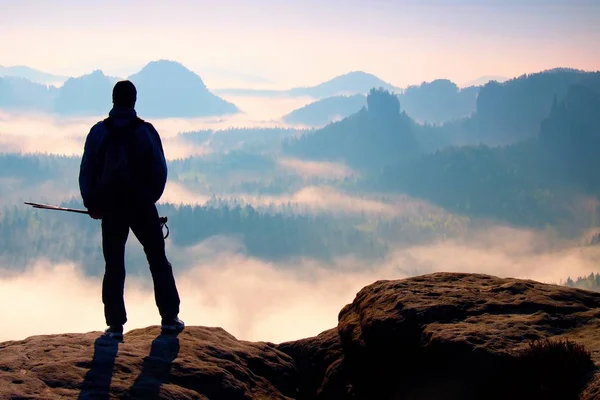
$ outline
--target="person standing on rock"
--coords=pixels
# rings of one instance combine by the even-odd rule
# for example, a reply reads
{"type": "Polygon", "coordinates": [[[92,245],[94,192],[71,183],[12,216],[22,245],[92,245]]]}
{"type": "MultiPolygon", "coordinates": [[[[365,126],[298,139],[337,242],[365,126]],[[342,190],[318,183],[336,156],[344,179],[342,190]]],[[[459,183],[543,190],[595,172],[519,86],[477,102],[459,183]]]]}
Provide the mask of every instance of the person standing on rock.
{"type": "Polygon", "coordinates": [[[156,205],[164,190],[167,178],[167,165],[159,134],[151,124],[139,118],[135,110],[137,90],[131,81],[120,81],[115,84],[112,95],[113,107],[106,119],[95,124],[87,136],[79,172],[79,186],[84,205],[92,218],[101,220],[103,253],[105,261],[105,270],[102,286],[102,297],[107,328],[104,335],[119,340],[123,340],[123,326],[127,321],[124,299],[125,269],[125,248],[130,228],[142,245],[148,261],[154,285],[155,301],[162,319],[161,323],[163,332],[181,332],[185,325],[178,317],[180,301],[171,265],[166,256],[165,243],[156,205]]]}

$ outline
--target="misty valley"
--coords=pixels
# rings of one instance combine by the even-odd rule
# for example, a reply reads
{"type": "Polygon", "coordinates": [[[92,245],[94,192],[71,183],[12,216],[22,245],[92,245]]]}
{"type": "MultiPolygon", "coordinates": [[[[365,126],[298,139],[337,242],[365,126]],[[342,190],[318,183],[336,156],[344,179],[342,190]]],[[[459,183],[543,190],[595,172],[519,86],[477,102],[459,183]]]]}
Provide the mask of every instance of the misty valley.
{"type": "MultiPolygon", "coordinates": [[[[464,272],[527,278],[549,283],[599,290],[596,272],[600,257],[598,228],[599,162],[594,150],[599,144],[600,73],[568,69],[554,69],[464,88],[443,79],[399,89],[370,74],[353,72],[315,86],[279,91],[225,90],[210,92],[199,76],[175,61],[155,61],[131,77],[147,97],[138,115],[153,124],[161,136],[168,167],[168,184],[157,205],[159,214],[168,218],[167,254],[182,290],[182,311],[190,323],[220,325],[242,338],[279,341],[316,334],[329,327],[344,303],[367,283],[382,279],[397,279],[439,272],[464,272]],[[184,87],[176,98],[182,105],[176,113],[161,108],[161,77],[179,79],[184,87]],[[272,323],[295,315],[306,315],[274,330],[272,323]],[[275,297],[280,307],[271,306],[275,297]]],[[[1,78],[0,152],[0,293],[8,299],[24,292],[37,293],[28,305],[35,314],[39,303],[47,304],[47,316],[63,330],[89,330],[101,309],[96,303],[105,269],[100,222],[80,214],[31,208],[24,201],[84,209],[77,179],[87,133],[111,106],[97,93],[106,93],[115,80],[97,72],[47,88],[47,101],[41,105],[39,89],[47,86],[23,78],[1,78]],[[72,308],[69,293],[82,290],[78,305],[91,320],[58,317],[72,308]]],[[[152,282],[144,249],[131,233],[126,248],[126,292],[132,310],[130,328],[152,325],[152,282]]],[[[23,322],[20,331],[2,333],[7,340],[39,333],[23,313],[11,317],[23,322]]]]}
{"type": "MultiPolygon", "coordinates": [[[[171,128],[163,140],[169,168],[169,183],[158,207],[161,214],[168,217],[171,236],[167,246],[178,272],[198,265],[198,259],[187,251],[210,240],[216,252],[231,252],[270,263],[276,268],[291,268],[311,260],[324,268],[338,269],[342,266],[368,270],[394,259],[401,250],[457,241],[479,247],[482,234],[499,227],[532,233],[541,244],[529,251],[533,253],[578,248],[594,253],[600,183],[596,172],[600,166],[595,150],[600,142],[600,73],[556,69],[463,89],[443,80],[399,90],[401,95],[381,85],[368,89],[361,104],[351,104],[341,120],[339,106],[324,114],[322,109],[313,112],[330,121],[315,127],[290,125],[285,117],[275,126],[208,128],[190,131],[171,128]],[[453,112],[444,104],[464,104],[453,112]]],[[[0,181],[2,185],[0,224],[0,258],[6,270],[25,271],[41,259],[54,263],[76,263],[86,275],[100,276],[104,269],[98,223],[86,217],[25,207],[24,200],[82,208],[77,183],[81,155],[57,153],[50,142],[44,150],[6,152],[0,155],[0,181]]],[[[151,92],[153,74],[169,73],[198,83],[200,78],[175,62],[154,62],[139,73],[141,85],[151,92]]],[[[99,73],[68,81],[56,96],[61,99],[87,92],[90,97],[105,75],[99,73]],[[79,84],[84,92],[73,92],[67,88],[79,84]]],[[[148,280],[145,256],[139,244],[129,242],[127,255],[128,273],[148,280]]],[[[346,98],[337,94],[353,79],[350,73],[309,93],[336,102],[346,98]]],[[[12,126],[8,115],[0,126],[0,140],[19,135],[19,126],[12,126]]],[[[83,103],[75,99],[80,115],[95,115],[107,105],[83,103]]],[[[72,116],[64,115],[47,123],[65,126],[76,123],[72,116]]],[[[408,277],[417,272],[398,261],[397,273],[408,277]]],[[[579,283],[585,284],[591,271],[581,267],[579,283]]],[[[23,97],[20,109],[38,118],[23,97]]],[[[71,134],[81,146],[87,131],[71,134]]],[[[558,278],[550,272],[542,278],[554,282],[558,278]]],[[[52,142],[63,141],[59,127],[52,142]]],[[[58,110],[69,115],[69,103],[58,110]]],[[[559,276],[560,281],[579,276],[559,276]]],[[[215,116],[225,112],[215,108],[215,116]]],[[[157,115],[163,118],[181,115],[157,115]]],[[[260,94],[267,97],[281,94],[260,94]]]]}

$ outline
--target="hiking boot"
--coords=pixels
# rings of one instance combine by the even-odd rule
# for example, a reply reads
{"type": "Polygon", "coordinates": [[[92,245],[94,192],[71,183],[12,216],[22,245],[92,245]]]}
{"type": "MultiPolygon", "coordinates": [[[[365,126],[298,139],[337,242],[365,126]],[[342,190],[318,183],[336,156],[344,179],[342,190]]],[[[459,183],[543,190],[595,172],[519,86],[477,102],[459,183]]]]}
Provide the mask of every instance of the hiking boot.
{"type": "Polygon", "coordinates": [[[121,342],[123,341],[123,326],[111,326],[107,329],[106,329],[103,336],[114,339],[121,342]]]}
{"type": "Polygon", "coordinates": [[[163,332],[170,333],[178,333],[184,330],[185,326],[184,322],[177,317],[175,317],[171,319],[162,319],[161,326],[163,332]]]}

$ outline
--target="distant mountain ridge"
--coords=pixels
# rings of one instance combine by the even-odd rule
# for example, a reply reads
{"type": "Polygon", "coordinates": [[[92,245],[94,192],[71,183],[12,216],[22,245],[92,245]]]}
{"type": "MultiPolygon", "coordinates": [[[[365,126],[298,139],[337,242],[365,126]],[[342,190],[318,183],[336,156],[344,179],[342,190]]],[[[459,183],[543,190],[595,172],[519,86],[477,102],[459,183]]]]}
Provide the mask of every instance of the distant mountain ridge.
{"type": "MultiPolygon", "coordinates": [[[[425,82],[420,85],[409,86],[397,95],[402,109],[412,118],[421,123],[428,123],[439,124],[469,116],[475,111],[477,97],[480,87],[470,87],[461,89],[451,81],[443,79],[438,79],[431,82],[425,82]]],[[[287,123],[314,126],[321,126],[339,119],[345,118],[359,111],[366,103],[366,96],[362,94],[357,94],[350,96],[334,96],[321,99],[295,110],[288,114],[283,116],[282,120],[287,123]]]]}
{"type": "Polygon", "coordinates": [[[35,83],[25,78],[19,77],[0,77],[0,109],[20,111],[45,111],[50,110],[55,99],[58,94],[59,89],[53,86],[47,86],[39,83],[35,83]]]}
{"type": "Polygon", "coordinates": [[[406,111],[407,114],[420,123],[425,123],[440,124],[470,116],[476,109],[477,97],[481,88],[478,86],[472,86],[464,88],[459,88],[457,84],[447,79],[437,79],[430,82],[424,82],[419,85],[413,85],[406,88],[399,96],[402,109],[406,111]]]}
{"type": "Polygon", "coordinates": [[[373,88],[382,88],[392,92],[399,89],[372,74],[360,71],[353,71],[339,76],[315,86],[307,87],[300,87],[288,90],[291,95],[300,96],[309,96],[317,98],[327,97],[333,95],[351,95],[360,93],[365,95],[373,88]]]}
{"type": "Polygon", "coordinates": [[[70,77],[59,75],[57,75],[38,70],[24,65],[10,66],[0,66],[0,77],[13,77],[24,78],[36,83],[45,84],[54,84],[65,81],[70,77]]]}
{"type": "MultiPolygon", "coordinates": [[[[137,86],[139,96],[136,108],[142,117],[193,117],[216,116],[240,112],[236,106],[211,93],[199,76],[178,62],[166,60],[151,61],[139,72],[129,77],[137,86]]],[[[116,82],[122,78],[107,76],[100,69],[78,77],[68,78],[60,88],[37,83],[22,77],[8,77],[0,78],[0,108],[12,110],[20,110],[46,112],[67,115],[89,116],[106,114],[112,107],[112,88],[116,82]]]]}
{"type": "Polygon", "coordinates": [[[399,91],[399,89],[372,74],[361,71],[352,71],[345,74],[337,76],[327,81],[313,86],[297,87],[284,90],[280,90],[230,89],[221,89],[215,90],[215,93],[226,95],[255,96],[269,97],[272,96],[285,96],[298,97],[307,96],[319,99],[336,96],[344,95],[367,94],[370,89],[380,87],[390,91],[399,91]]]}
{"type": "MultiPolygon", "coordinates": [[[[166,60],[148,62],[140,71],[129,76],[139,87],[140,96],[138,102],[140,112],[149,117],[198,117],[227,115],[239,112],[237,106],[216,95],[220,93],[265,96],[312,97],[320,100],[282,117],[286,122],[317,126],[346,117],[359,110],[364,104],[360,97],[365,95],[371,88],[382,88],[398,95],[402,109],[418,122],[439,124],[470,116],[477,108],[479,116],[472,124],[492,124],[486,128],[494,136],[503,135],[501,131],[512,130],[513,134],[520,135],[536,126],[539,120],[547,115],[552,97],[552,92],[559,95],[565,92],[566,86],[591,73],[568,68],[558,68],[513,78],[501,83],[494,79],[484,85],[459,88],[455,83],[446,79],[440,79],[399,89],[370,73],[359,71],[352,71],[316,85],[282,90],[227,89],[209,90],[201,77],[178,62],[166,60]],[[539,93],[545,99],[528,124],[526,116],[521,116],[522,126],[503,126],[507,123],[494,108],[495,98],[503,92],[515,97],[512,102],[505,102],[499,106],[512,115],[528,107],[513,89],[523,85],[536,84],[539,74],[558,76],[555,83],[556,89],[550,89],[550,95],[539,93]],[[522,78],[528,76],[527,81],[522,83],[522,78]]],[[[0,78],[0,108],[11,110],[49,112],[64,115],[90,115],[105,114],[111,105],[108,89],[120,78],[105,75],[102,71],[97,70],[85,75],[65,80],[63,87],[37,83],[25,77],[5,76],[0,78]]],[[[41,72],[30,67],[1,67],[5,74],[8,68],[16,75],[41,72]]],[[[41,77],[50,78],[65,78],[50,74],[41,77]]]]}
{"type": "Polygon", "coordinates": [[[472,80],[467,82],[462,85],[463,88],[474,86],[482,86],[486,84],[491,81],[496,81],[500,83],[502,83],[510,79],[510,78],[504,76],[494,75],[485,75],[472,80]]]}
{"type": "Polygon", "coordinates": [[[233,104],[224,100],[210,92],[204,83],[201,77],[181,64],[174,61],[164,60],[149,62],[141,71],[128,77],[136,86],[139,94],[137,106],[137,110],[142,114],[154,117],[196,117],[232,114],[239,112],[238,108],[233,104]]]}
{"type": "Polygon", "coordinates": [[[91,73],[75,78],[69,78],[58,91],[58,94],[54,102],[52,111],[62,115],[81,115],[100,114],[104,113],[109,109],[112,95],[112,87],[116,78],[111,79],[100,70],[96,70],[91,73]]]}
{"type": "Polygon", "coordinates": [[[320,161],[341,162],[359,170],[377,169],[400,158],[411,158],[420,154],[420,144],[415,137],[417,126],[411,118],[401,111],[398,97],[384,89],[372,89],[366,99],[366,106],[350,116],[310,133],[301,136],[288,139],[283,144],[283,152],[289,156],[320,161]]]}
{"type": "Polygon", "coordinates": [[[321,118],[330,119],[333,114],[350,113],[344,119],[329,124],[313,133],[289,140],[284,144],[284,151],[293,156],[326,161],[343,161],[353,167],[381,167],[382,162],[403,158],[413,146],[409,139],[401,145],[396,143],[400,135],[417,137],[423,150],[430,151],[451,144],[469,144],[506,145],[538,136],[541,123],[549,114],[554,104],[563,100],[571,86],[580,85],[600,93],[600,73],[556,69],[518,77],[503,83],[491,82],[480,88],[466,88],[461,90],[449,80],[438,80],[409,88],[399,95],[376,89],[366,97],[367,108],[362,103],[362,99],[357,95],[357,104],[349,104],[351,97],[335,97],[318,101],[285,116],[283,120],[309,122],[321,118]],[[431,119],[444,118],[447,122],[419,125],[419,114],[431,119]],[[383,105],[389,110],[385,113],[374,113],[383,105]],[[369,106],[369,98],[374,99],[369,106]]]}
{"type": "Polygon", "coordinates": [[[600,85],[600,72],[590,72],[568,68],[554,68],[537,73],[527,74],[513,78],[502,83],[491,81],[482,87],[477,97],[476,106],[477,111],[473,118],[465,128],[470,131],[475,130],[481,132],[481,140],[498,145],[510,143],[532,137],[538,134],[540,126],[540,121],[548,116],[554,101],[560,101],[567,93],[570,86],[580,84],[598,89],[600,85]]]}
{"type": "MultiPolygon", "coordinates": [[[[473,138],[472,130],[480,131],[480,139],[498,144],[536,134],[540,121],[548,115],[554,97],[560,99],[571,85],[579,83],[592,87],[600,86],[600,72],[590,72],[566,68],[556,68],[512,78],[504,82],[492,80],[482,86],[460,87],[455,83],[446,79],[437,79],[433,81],[407,87],[396,94],[400,102],[400,107],[406,114],[419,123],[438,125],[452,123],[452,130],[457,130],[473,138]]],[[[334,96],[321,99],[297,109],[283,116],[282,120],[287,123],[314,126],[320,126],[352,115],[360,110],[364,103],[359,96],[334,96]]]]}
{"type": "Polygon", "coordinates": [[[367,104],[365,95],[361,94],[356,94],[351,96],[344,96],[344,95],[328,97],[306,105],[287,114],[282,117],[283,121],[290,124],[297,124],[311,126],[318,126],[325,125],[336,120],[345,118],[358,111],[367,104]]]}

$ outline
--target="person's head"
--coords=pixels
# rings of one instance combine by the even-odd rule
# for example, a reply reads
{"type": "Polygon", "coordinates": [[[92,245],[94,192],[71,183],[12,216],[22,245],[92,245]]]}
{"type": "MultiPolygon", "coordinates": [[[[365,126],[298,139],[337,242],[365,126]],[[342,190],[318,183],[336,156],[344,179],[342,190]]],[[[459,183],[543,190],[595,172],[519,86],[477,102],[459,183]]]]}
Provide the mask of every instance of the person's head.
{"type": "Polygon", "coordinates": [[[133,83],[128,80],[123,80],[125,81],[120,81],[115,84],[112,95],[113,105],[120,108],[134,108],[136,103],[137,95],[137,91],[133,83]]]}

